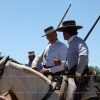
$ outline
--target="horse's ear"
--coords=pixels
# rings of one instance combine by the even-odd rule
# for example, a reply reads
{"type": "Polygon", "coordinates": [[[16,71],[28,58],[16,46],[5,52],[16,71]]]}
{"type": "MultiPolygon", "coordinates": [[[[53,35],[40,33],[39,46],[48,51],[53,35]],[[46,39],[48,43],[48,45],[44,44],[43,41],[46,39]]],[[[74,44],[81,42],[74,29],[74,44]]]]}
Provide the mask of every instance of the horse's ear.
{"type": "Polygon", "coordinates": [[[5,66],[5,65],[7,62],[9,58],[9,56],[4,56],[0,61],[0,66],[5,66]]]}

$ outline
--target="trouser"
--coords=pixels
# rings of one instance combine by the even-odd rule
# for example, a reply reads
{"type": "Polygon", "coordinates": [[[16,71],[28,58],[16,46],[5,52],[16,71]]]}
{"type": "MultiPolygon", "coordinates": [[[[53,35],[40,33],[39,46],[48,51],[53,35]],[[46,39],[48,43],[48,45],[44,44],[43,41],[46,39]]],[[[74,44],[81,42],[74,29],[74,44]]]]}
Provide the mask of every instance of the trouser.
{"type": "Polygon", "coordinates": [[[66,94],[68,85],[67,80],[67,78],[64,74],[63,79],[59,92],[59,96],[58,94],[59,99],[57,100],[66,100],[66,98],[67,92],[66,94]]]}
{"type": "Polygon", "coordinates": [[[75,81],[77,88],[77,89],[74,93],[74,100],[81,100],[83,93],[83,91],[84,93],[88,83],[88,80],[82,83],[78,83],[75,81]]]}
{"type": "MultiPolygon", "coordinates": [[[[83,93],[85,89],[87,84],[88,84],[89,78],[88,74],[89,76],[89,69],[90,68],[86,67],[82,74],[85,79],[85,82],[84,82],[80,84],[76,82],[75,75],[76,70],[77,66],[76,65],[74,66],[73,67],[71,70],[67,71],[66,76],[67,74],[67,78],[69,78],[73,77],[75,81],[77,88],[76,93],[74,93],[74,100],[82,100],[81,99],[82,95],[82,91],[83,93]],[[85,76],[86,75],[88,76],[85,76]],[[76,99],[76,98],[77,98],[78,99],[76,99]]],[[[60,89],[59,98],[59,100],[63,100],[62,99],[64,95],[65,89],[67,86],[67,82],[64,81],[64,83],[63,81],[60,89]]]]}
{"type": "Polygon", "coordinates": [[[87,68],[83,71],[82,76],[85,80],[83,83],[78,83],[76,82],[76,78],[74,77],[75,82],[77,87],[77,89],[74,94],[76,94],[74,96],[74,100],[81,100],[83,93],[84,91],[85,93],[85,90],[88,84],[88,82],[90,78],[89,72],[89,68],[87,68]]]}

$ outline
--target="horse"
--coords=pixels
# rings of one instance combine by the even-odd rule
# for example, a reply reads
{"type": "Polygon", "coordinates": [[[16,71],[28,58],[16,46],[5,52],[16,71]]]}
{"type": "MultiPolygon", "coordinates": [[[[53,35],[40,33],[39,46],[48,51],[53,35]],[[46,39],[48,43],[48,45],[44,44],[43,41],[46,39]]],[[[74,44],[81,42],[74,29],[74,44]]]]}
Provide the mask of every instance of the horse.
{"type": "MultiPolygon", "coordinates": [[[[18,63],[16,61],[9,59],[6,64],[5,66],[0,66],[1,71],[3,68],[3,72],[1,77],[0,78],[0,95],[9,91],[9,90],[13,91],[18,99],[19,100],[58,100],[58,97],[59,91],[56,90],[52,92],[50,90],[54,89],[56,85],[56,82],[51,82],[47,77],[40,73],[30,68],[25,66],[25,65],[18,63]],[[49,93],[50,91],[50,95],[46,98],[45,98],[49,93]]],[[[88,100],[91,96],[87,97],[89,96],[82,96],[85,97],[81,100],[88,100]]],[[[98,97],[98,94],[96,94],[95,97],[98,97]]],[[[95,90],[98,91],[98,88],[95,90]]],[[[65,99],[68,100],[70,99],[65,99]]],[[[71,98],[70,100],[72,100],[71,98]]]]}

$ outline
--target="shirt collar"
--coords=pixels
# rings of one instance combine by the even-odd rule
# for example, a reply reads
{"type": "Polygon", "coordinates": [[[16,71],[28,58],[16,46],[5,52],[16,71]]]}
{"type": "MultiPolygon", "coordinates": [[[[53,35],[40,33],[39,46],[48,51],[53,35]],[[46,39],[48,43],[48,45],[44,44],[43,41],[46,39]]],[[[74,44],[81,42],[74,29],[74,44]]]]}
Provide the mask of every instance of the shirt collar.
{"type": "Polygon", "coordinates": [[[50,45],[53,45],[59,41],[58,39],[56,42],[52,44],[50,42],[50,45]]]}
{"type": "Polygon", "coordinates": [[[75,35],[74,35],[68,40],[68,44],[70,44],[70,43],[74,38],[75,37],[77,36],[75,35]]]}

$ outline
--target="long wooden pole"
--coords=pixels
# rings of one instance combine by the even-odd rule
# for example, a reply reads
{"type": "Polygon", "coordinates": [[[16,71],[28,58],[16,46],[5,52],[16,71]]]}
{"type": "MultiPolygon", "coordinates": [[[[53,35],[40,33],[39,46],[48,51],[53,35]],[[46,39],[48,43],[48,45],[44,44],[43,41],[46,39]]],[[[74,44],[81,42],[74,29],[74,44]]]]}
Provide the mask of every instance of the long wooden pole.
{"type": "Polygon", "coordinates": [[[71,3],[68,8],[62,18],[60,22],[57,27],[58,28],[61,24],[64,18],[69,10],[71,6],[71,3]]]}
{"type": "MultiPolygon", "coordinates": [[[[68,8],[62,18],[60,22],[57,27],[58,28],[61,24],[64,18],[68,12],[71,6],[71,3],[68,8]]],[[[38,65],[41,61],[43,58],[44,50],[43,52],[39,58],[37,64],[38,65]]],[[[49,44],[48,42],[47,46],[49,44]]]]}
{"type": "Polygon", "coordinates": [[[86,40],[92,31],[95,26],[99,20],[100,18],[100,14],[99,16],[91,28],[88,33],[84,39],[85,42],[86,40]]]}

